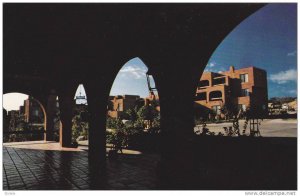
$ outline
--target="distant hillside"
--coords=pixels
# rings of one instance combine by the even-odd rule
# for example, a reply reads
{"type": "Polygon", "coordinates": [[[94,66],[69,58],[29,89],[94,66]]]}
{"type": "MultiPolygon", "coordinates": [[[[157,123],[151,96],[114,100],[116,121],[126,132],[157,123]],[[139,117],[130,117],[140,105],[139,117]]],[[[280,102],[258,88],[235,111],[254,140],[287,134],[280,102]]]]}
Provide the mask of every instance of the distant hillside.
{"type": "Polygon", "coordinates": [[[274,97],[270,99],[269,98],[269,102],[275,103],[273,102],[275,102],[283,104],[284,103],[289,103],[294,101],[298,98],[296,97],[274,97]]]}

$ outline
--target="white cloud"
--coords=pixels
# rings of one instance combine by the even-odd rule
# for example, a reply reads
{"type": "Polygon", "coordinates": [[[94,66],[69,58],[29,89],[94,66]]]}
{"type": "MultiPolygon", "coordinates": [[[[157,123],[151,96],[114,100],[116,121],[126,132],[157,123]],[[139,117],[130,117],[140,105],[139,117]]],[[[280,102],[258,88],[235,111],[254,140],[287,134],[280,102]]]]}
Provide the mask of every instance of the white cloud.
{"type": "Polygon", "coordinates": [[[147,72],[147,68],[145,67],[141,67],[134,65],[127,65],[129,66],[125,66],[120,70],[119,74],[124,77],[133,77],[135,79],[141,79],[139,78],[145,77],[145,73],[147,72]]]}
{"type": "Polygon", "coordinates": [[[270,80],[274,82],[279,84],[283,84],[291,81],[296,82],[297,82],[297,70],[293,69],[289,69],[289,70],[279,72],[275,74],[271,74],[270,76],[270,80]]]}
{"type": "Polygon", "coordinates": [[[214,72],[219,73],[227,70],[226,69],[226,68],[220,65],[215,62],[211,62],[207,64],[205,69],[204,72],[214,72]]]}
{"type": "Polygon", "coordinates": [[[289,90],[288,93],[293,94],[297,94],[297,90],[289,90]]]}
{"type": "Polygon", "coordinates": [[[206,66],[209,67],[213,67],[217,64],[215,62],[211,62],[206,66]]]}
{"type": "Polygon", "coordinates": [[[295,56],[297,53],[297,51],[295,51],[288,53],[287,56],[295,56]]]}

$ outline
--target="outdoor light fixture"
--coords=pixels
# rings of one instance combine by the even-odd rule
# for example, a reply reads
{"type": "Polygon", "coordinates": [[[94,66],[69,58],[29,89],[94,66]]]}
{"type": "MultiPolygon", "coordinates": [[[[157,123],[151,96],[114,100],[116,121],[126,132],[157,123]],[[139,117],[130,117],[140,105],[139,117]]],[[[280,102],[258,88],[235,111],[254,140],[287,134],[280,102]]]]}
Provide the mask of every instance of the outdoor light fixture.
{"type": "Polygon", "coordinates": [[[154,91],[158,91],[157,90],[156,86],[152,87],[150,81],[150,75],[153,79],[153,77],[149,69],[147,73],[146,72],[147,83],[149,91],[149,93],[153,98],[155,101],[155,96],[154,91]]]}

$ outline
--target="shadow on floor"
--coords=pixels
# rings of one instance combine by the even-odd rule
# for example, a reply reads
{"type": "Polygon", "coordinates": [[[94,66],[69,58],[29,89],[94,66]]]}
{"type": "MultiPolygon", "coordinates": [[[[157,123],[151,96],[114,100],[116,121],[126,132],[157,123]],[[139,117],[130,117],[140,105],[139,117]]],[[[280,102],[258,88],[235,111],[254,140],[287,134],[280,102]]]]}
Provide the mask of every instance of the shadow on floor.
{"type": "Polygon", "coordinates": [[[197,137],[186,143],[173,141],[173,144],[169,142],[162,145],[163,149],[160,153],[119,154],[116,159],[108,159],[101,165],[91,168],[88,159],[88,152],[84,151],[78,152],[54,151],[50,150],[37,150],[7,147],[3,147],[3,190],[125,190],[199,190],[297,190],[297,138],[250,138],[206,137],[197,137]]]}

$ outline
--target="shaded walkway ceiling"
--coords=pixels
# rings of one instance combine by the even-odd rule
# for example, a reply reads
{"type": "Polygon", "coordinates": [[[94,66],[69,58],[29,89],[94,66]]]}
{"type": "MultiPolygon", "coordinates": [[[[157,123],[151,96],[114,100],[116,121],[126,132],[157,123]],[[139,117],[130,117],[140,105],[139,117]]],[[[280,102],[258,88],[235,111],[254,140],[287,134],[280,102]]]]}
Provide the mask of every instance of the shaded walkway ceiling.
{"type": "Polygon", "coordinates": [[[174,179],[174,184],[180,184],[183,178],[188,183],[194,179],[189,177],[194,173],[192,150],[196,147],[190,142],[194,135],[194,107],[195,91],[200,77],[211,55],[226,35],[248,16],[265,4],[9,4],[5,3],[3,8],[4,80],[4,92],[19,92],[29,94],[41,101],[48,108],[47,119],[46,141],[53,141],[53,116],[50,111],[52,107],[50,103],[55,103],[56,94],[59,98],[60,118],[62,125],[60,131],[60,142],[63,147],[71,147],[72,113],[75,91],[79,84],[84,84],[88,99],[89,121],[89,166],[93,172],[101,170],[105,171],[106,157],[106,128],[107,102],[110,90],[116,76],[121,67],[129,60],[138,56],[148,67],[149,72],[153,75],[159,95],[161,110],[161,132],[159,140],[163,165],[160,171],[169,179],[174,179]]]}
{"type": "Polygon", "coordinates": [[[213,51],[232,29],[248,16],[264,5],[261,4],[121,4],[15,4],[5,3],[3,11],[4,17],[3,23],[4,57],[4,93],[19,90],[17,91],[32,94],[49,91],[63,82],[70,80],[82,80],[92,77],[96,77],[103,81],[107,81],[107,85],[111,85],[117,73],[124,63],[134,57],[140,57],[151,69],[161,73],[170,71],[174,73],[182,70],[171,63],[165,63],[173,59],[182,63],[190,61],[192,63],[183,66],[187,74],[197,72],[199,77],[213,51]]]}

